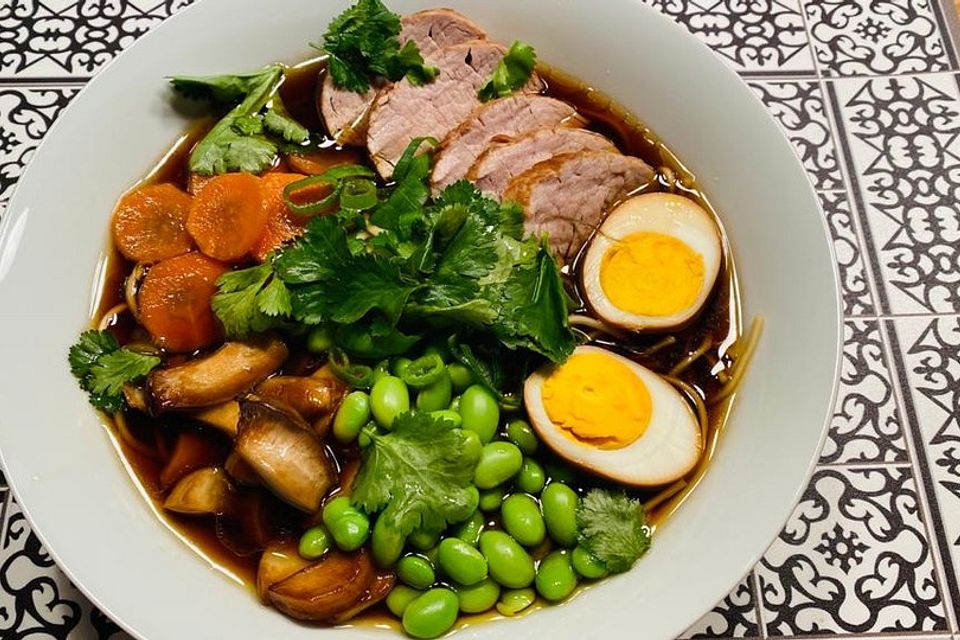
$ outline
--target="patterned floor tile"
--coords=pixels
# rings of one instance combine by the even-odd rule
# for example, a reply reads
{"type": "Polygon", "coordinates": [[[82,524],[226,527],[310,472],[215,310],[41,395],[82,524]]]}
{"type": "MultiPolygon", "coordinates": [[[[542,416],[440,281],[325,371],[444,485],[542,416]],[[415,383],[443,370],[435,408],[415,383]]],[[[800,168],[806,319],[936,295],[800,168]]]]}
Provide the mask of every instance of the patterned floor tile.
{"type": "Polygon", "coordinates": [[[953,68],[939,30],[933,4],[936,0],[805,0],[805,9],[813,46],[821,72],[826,76],[847,76],[939,71],[953,68]]]}
{"type": "Polygon", "coordinates": [[[758,614],[753,575],[751,572],[709,613],[703,617],[682,635],[681,639],[704,638],[752,638],[759,637],[758,614]]]}
{"type": "Polygon", "coordinates": [[[814,64],[804,24],[799,0],[643,0],[683,25],[741,72],[771,71],[778,73],[802,72],[813,73],[814,64]]]}
{"type": "Polygon", "coordinates": [[[762,615],[769,636],[785,636],[836,633],[852,633],[949,631],[924,525],[920,514],[916,484],[908,467],[824,468],[818,470],[783,531],[758,566],[762,615]]]}
{"type": "Polygon", "coordinates": [[[24,88],[0,87],[0,213],[11,195],[13,187],[46,131],[70,100],[79,90],[75,88],[24,88]]]}
{"type": "Polygon", "coordinates": [[[91,76],[138,37],[169,16],[190,4],[193,0],[6,0],[0,3],[0,76],[21,78],[91,76]]]}
{"type": "Polygon", "coordinates": [[[823,192],[818,194],[833,242],[834,255],[839,272],[844,316],[850,317],[875,315],[875,307],[867,270],[865,265],[861,243],[856,229],[857,225],[852,214],[846,193],[838,192],[823,192]]]}
{"type": "Polygon", "coordinates": [[[907,461],[906,447],[893,389],[890,368],[885,356],[878,322],[848,320],[844,324],[843,362],[837,404],[821,457],[821,464],[849,463],[882,463],[907,461]]]}
{"type": "Polygon", "coordinates": [[[928,500],[933,516],[941,524],[937,529],[940,538],[941,554],[950,593],[955,606],[960,614],[960,485],[960,316],[936,319],[924,318],[897,319],[888,323],[888,332],[903,359],[901,387],[906,391],[904,400],[909,420],[914,430],[915,445],[923,458],[919,462],[930,480],[927,488],[928,500]]]}
{"type": "Polygon", "coordinates": [[[843,189],[843,180],[831,131],[818,81],[758,82],[749,83],[783,128],[800,156],[816,189],[843,189]]]}
{"type": "Polygon", "coordinates": [[[898,314],[960,311],[960,216],[956,215],[960,187],[960,101],[955,77],[938,74],[915,77],[837,81],[832,84],[839,116],[848,134],[849,147],[875,253],[875,268],[887,286],[880,293],[883,312],[898,314]]]}

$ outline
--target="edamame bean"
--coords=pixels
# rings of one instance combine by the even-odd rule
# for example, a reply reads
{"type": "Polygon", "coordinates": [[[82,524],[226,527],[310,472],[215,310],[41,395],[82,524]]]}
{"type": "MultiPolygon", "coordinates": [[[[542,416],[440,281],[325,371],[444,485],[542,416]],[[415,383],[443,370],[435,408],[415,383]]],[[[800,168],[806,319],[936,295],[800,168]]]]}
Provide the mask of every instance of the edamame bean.
{"type": "Polygon", "coordinates": [[[421,595],[423,592],[402,584],[396,584],[387,596],[386,600],[386,604],[391,613],[401,619],[405,610],[410,603],[421,595]]]}
{"type": "Polygon", "coordinates": [[[536,601],[536,592],[531,588],[523,588],[504,591],[501,594],[500,599],[496,606],[497,610],[502,614],[508,616],[514,616],[530,606],[536,601]]]}
{"type": "Polygon", "coordinates": [[[444,371],[439,380],[420,390],[417,395],[416,400],[416,406],[419,411],[429,412],[446,409],[449,405],[452,398],[452,382],[449,375],[444,371]]]}
{"type": "Polygon", "coordinates": [[[370,398],[368,394],[362,391],[354,391],[347,395],[342,402],[334,418],[332,431],[335,438],[340,442],[345,444],[351,442],[357,438],[362,428],[369,422],[371,413],[370,408],[370,398]]]}
{"type": "Polygon", "coordinates": [[[354,551],[360,548],[368,539],[370,532],[369,520],[365,515],[356,510],[352,510],[345,513],[327,526],[338,548],[344,551],[354,551]]]}
{"type": "Polygon", "coordinates": [[[424,593],[408,604],[402,616],[402,624],[405,631],[414,638],[423,639],[435,638],[445,633],[453,626],[456,621],[459,609],[459,601],[456,595],[452,590],[445,588],[434,588],[424,593]]]}
{"type": "Polygon", "coordinates": [[[546,533],[545,524],[536,500],[525,494],[513,494],[505,499],[501,508],[502,519],[504,528],[516,541],[525,546],[532,547],[539,545],[545,539],[546,533]]]}
{"type": "Polygon", "coordinates": [[[463,429],[474,431],[478,434],[484,444],[489,443],[496,433],[499,422],[500,412],[497,400],[487,388],[481,385],[474,384],[467,388],[461,396],[458,410],[463,419],[463,429]]]}
{"type": "Polygon", "coordinates": [[[374,525],[371,537],[371,548],[373,557],[376,564],[384,569],[396,563],[402,553],[405,543],[405,539],[399,531],[387,525],[385,518],[378,517],[374,525]]]}
{"type": "Polygon", "coordinates": [[[407,541],[413,547],[421,551],[425,551],[436,546],[440,536],[440,532],[434,531],[430,531],[423,529],[419,529],[410,534],[407,541]]]}
{"type": "Polygon", "coordinates": [[[488,578],[470,586],[460,586],[456,588],[460,611],[464,613],[480,613],[489,610],[496,604],[500,594],[500,587],[496,582],[488,578]]]}
{"type": "Polygon", "coordinates": [[[541,465],[531,458],[525,457],[520,471],[515,480],[516,486],[522,491],[533,494],[538,494],[544,487],[546,480],[546,474],[541,465]]]}
{"type": "Polygon", "coordinates": [[[401,379],[393,376],[384,376],[374,384],[370,394],[370,403],[373,416],[377,423],[385,429],[389,429],[397,415],[409,411],[410,407],[409,391],[401,379]]]}
{"type": "Polygon", "coordinates": [[[478,545],[480,535],[485,525],[485,520],[483,516],[480,512],[475,512],[470,518],[461,524],[454,532],[454,537],[459,539],[474,547],[478,545]]]}
{"type": "Polygon", "coordinates": [[[472,371],[464,365],[458,362],[447,365],[447,370],[452,382],[454,390],[458,393],[461,393],[474,382],[474,377],[472,371]]]}
{"type": "MultiPolygon", "coordinates": [[[[462,419],[458,412],[448,409],[443,409],[441,410],[435,410],[430,412],[431,417],[435,419],[444,421],[450,424],[453,428],[460,428],[462,424],[462,419]]],[[[470,434],[474,432],[466,432],[470,434]]]]}
{"type": "Polygon", "coordinates": [[[425,589],[433,585],[436,580],[435,572],[430,562],[425,558],[414,555],[408,555],[403,557],[397,562],[396,573],[399,579],[407,585],[417,589],[425,589]]]}
{"type": "Polygon", "coordinates": [[[522,454],[517,446],[508,442],[493,442],[484,446],[481,452],[480,459],[475,470],[474,482],[479,489],[490,489],[510,479],[520,471],[523,459],[522,454]]]}
{"type": "Polygon", "coordinates": [[[329,327],[325,325],[320,325],[311,330],[307,338],[306,345],[308,351],[318,354],[325,353],[333,346],[333,334],[329,327]]]}
{"type": "Polygon", "coordinates": [[[480,495],[479,491],[476,487],[471,485],[465,488],[467,498],[466,503],[469,507],[463,511],[472,513],[478,508],[479,504],[480,495]]]}
{"type": "Polygon", "coordinates": [[[480,511],[489,512],[499,509],[503,501],[504,496],[504,492],[502,488],[498,487],[496,488],[480,492],[479,502],[478,504],[480,511]]]}
{"type": "Polygon", "coordinates": [[[606,576],[609,572],[604,563],[599,559],[583,547],[579,545],[573,549],[571,556],[571,560],[574,570],[583,577],[589,579],[598,579],[606,576]]]}
{"type": "Polygon", "coordinates": [[[536,452],[539,444],[539,440],[534,431],[527,421],[520,419],[514,419],[507,424],[506,431],[506,435],[507,439],[517,445],[525,455],[529,456],[536,452]]]}
{"type": "Polygon", "coordinates": [[[557,482],[552,482],[544,488],[540,498],[542,511],[549,535],[557,544],[563,547],[573,547],[577,541],[577,535],[576,514],[579,503],[579,498],[575,492],[565,484],[557,482]]]}
{"type": "Polygon", "coordinates": [[[322,513],[322,522],[329,528],[332,522],[348,512],[358,512],[352,505],[349,498],[345,496],[340,496],[331,500],[324,505],[322,513]]]}
{"type": "Polygon", "coordinates": [[[529,586],[534,580],[535,576],[534,561],[530,556],[512,537],[501,531],[484,531],[480,538],[480,549],[488,564],[489,575],[501,585],[510,588],[521,588],[529,586]]]}
{"type": "Polygon", "coordinates": [[[403,373],[409,366],[412,362],[411,358],[401,357],[394,360],[391,368],[393,375],[397,377],[402,378],[403,373]]]}
{"type": "Polygon", "coordinates": [[[577,586],[578,578],[571,564],[570,552],[564,550],[550,553],[540,563],[538,568],[535,582],[537,591],[543,598],[551,602],[558,602],[568,597],[577,586]]]}
{"type": "Polygon", "coordinates": [[[461,448],[464,458],[471,460],[479,460],[483,446],[478,435],[472,431],[460,430],[461,440],[461,448]]]}
{"type": "Polygon", "coordinates": [[[322,526],[314,526],[304,532],[301,537],[299,542],[298,549],[299,555],[303,558],[309,560],[314,560],[323,556],[332,546],[331,537],[326,529],[322,526]]]}
{"type": "Polygon", "coordinates": [[[487,578],[488,572],[487,561],[479,551],[464,541],[454,538],[446,538],[439,543],[438,558],[438,563],[440,567],[448,576],[461,585],[468,586],[475,584],[487,578]]]}

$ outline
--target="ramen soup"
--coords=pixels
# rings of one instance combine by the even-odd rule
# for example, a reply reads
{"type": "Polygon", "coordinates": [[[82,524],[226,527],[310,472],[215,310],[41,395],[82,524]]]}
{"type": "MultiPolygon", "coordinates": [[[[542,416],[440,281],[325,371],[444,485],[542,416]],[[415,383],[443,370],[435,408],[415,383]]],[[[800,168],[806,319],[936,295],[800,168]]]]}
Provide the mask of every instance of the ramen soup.
{"type": "Polygon", "coordinates": [[[168,524],[283,615],[322,626],[387,621],[416,638],[437,637],[455,626],[561,603],[591,582],[641,566],[658,524],[676,508],[706,470],[759,331],[742,332],[736,274],[720,219],[681,162],[640,122],[594,89],[537,60],[533,46],[499,44],[468,18],[443,8],[398,17],[376,0],[361,0],[329,24],[319,58],[291,67],[272,65],[245,75],[171,78],[177,99],[204,105],[211,115],[189,130],[151,173],[116,204],[95,325],[70,349],[70,366],[94,407],[102,411],[121,454],[168,524]]]}

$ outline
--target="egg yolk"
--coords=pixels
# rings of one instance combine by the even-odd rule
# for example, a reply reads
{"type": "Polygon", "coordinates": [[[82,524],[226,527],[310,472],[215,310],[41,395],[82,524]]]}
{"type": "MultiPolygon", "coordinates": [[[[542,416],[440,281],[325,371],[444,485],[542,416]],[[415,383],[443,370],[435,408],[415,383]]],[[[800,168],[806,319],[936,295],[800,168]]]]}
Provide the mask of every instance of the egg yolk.
{"type": "Polygon", "coordinates": [[[604,355],[593,353],[574,354],[548,377],[543,384],[542,398],[548,416],[553,424],[571,439],[604,449],[617,449],[627,446],[642,435],[650,422],[653,402],[646,386],[630,366],[604,355]]]}
{"type": "Polygon", "coordinates": [[[639,232],[630,235],[616,243],[603,257],[600,270],[600,282],[605,295],[616,308],[638,315],[662,317],[680,313],[694,304],[704,283],[704,259],[686,244],[673,236],[654,232],[639,232]]]}

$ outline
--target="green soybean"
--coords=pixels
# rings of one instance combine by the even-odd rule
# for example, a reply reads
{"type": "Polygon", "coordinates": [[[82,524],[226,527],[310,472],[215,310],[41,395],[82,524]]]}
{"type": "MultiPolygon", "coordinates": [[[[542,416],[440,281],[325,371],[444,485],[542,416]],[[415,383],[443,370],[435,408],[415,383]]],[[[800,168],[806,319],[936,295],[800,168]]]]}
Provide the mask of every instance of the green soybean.
{"type": "Polygon", "coordinates": [[[407,540],[410,545],[421,551],[425,551],[436,546],[440,536],[440,532],[422,529],[418,529],[411,533],[407,540]]]}
{"type": "Polygon", "coordinates": [[[528,422],[522,419],[514,419],[507,424],[505,432],[507,439],[517,445],[525,455],[529,456],[536,452],[539,445],[539,441],[534,431],[528,422]]]}
{"type": "Polygon", "coordinates": [[[389,429],[397,415],[409,411],[410,407],[410,400],[408,388],[401,379],[393,376],[384,376],[373,385],[370,394],[370,403],[373,416],[377,423],[385,429],[389,429]]]}
{"type": "Polygon", "coordinates": [[[474,481],[476,486],[480,489],[490,489],[508,480],[518,473],[522,467],[523,457],[521,452],[517,446],[508,442],[493,442],[484,446],[481,452],[480,459],[475,470],[474,481]]]}
{"type": "Polygon", "coordinates": [[[557,482],[552,482],[544,488],[540,498],[542,511],[547,530],[551,538],[559,545],[563,547],[573,547],[577,541],[577,535],[576,514],[579,503],[579,498],[575,492],[565,484],[557,482]]]}
{"type": "Polygon", "coordinates": [[[474,384],[467,388],[461,396],[458,410],[463,418],[463,428],[477,433],[484,444],[489,443],[496,433],[500,417],[500,412],[496,397],[484,386],[474,384]]]}
{"type": "Polygon", "coordinates": [[[370,530],[369,519],[357,510],[345,513],[327,525],[330,532],[338,548],[344,551],[354,551],[360,548],[369,538],[370,530]]]}
{"type": "Polygon", "coordinates": [[[412,555],[408,555],[399,559],[396,566],[396,573],[399,579],[407,585],[417,589],[424,589],[433,585],[436,580],[435,572],[433,567],[427,559],[420,556],[412,555]]]}
{"type": "Polygon", "coordinates": [[[471,614],[484,612],[494,607],[498,600],[501,590],[499,585],[491,579],[487,578],[471,586],[457,586],[456,591],[459,602],[459,607],[461,612],[471,614]]]}
{"type": "Polygon", "coordinates": [[[523,491],[532,494],[538,494],[544,488],[546,480],[546,475],[542,466],[531,458],[525,457],[521,468],[515,480],[516,486],[523,491]]]}
{"type": "Polygon", "coordinates": [[[396,563],[402,553],[405,543],[405,537],[397,530],[387,525],[385,518],[379,517],[375,522],[371,536],[371,550],[375,563],[382,568],[387,568],[396,563]]]}
{"type": "Polygon", "coordinates": [[[478,545],[480,535],[485,525],[485,520],[483,516],[480,512],[475,512],[469,519],[460,524],[458,528],[454,531],[454,537],[459,539],[474,547],[478,545]]]}
{"type": "Polygon", "coordinates": [[[362,428],[369,422],[371,414],[370,405],[370,398],[368,394],[362,391],[354,391],[347,395],[342,402],[335,416],[332,429],[334,437],[340,442],[345,444],[351,442],[357,438],[362,428]]]}
{"type": "Polygon", "coordinates": [[[447,632],[455,624],[459,610],[459,601],[456,594],[452,590],[445,588],[434,588],[424,593],[407,605],[402,617],[402,624],[406,633],[415,638],[424,639],[435,638],[447,632]]]}
{"type": "Polygon", "coordinates": [[[440,542],[438,550],[438,563],[441,569],[452,579],[461,585],[468,586],[475,584],[487,578],[488,572],[487,561],[479,551],[465,541],[455,538],[446,538],[440,542]]]}
{"type": "Polygon", "coordinates": [[[481,511],[488,512],[494,511],[500,508],[504,497],[504,492],[502,488],[498,487],[492,489],[480,492],[478,506],[481,511]]]}
{"type": "Polygon", "coordinates": [[[474,382],[474,377],[472,371],[464,365],[458,362],[455,362],[447,365],[447,372],[451,379],[454,389],[457,393],[461,393],[474,382]]]}
{"type": "Polygon", "coordinates": [[[386,604],[391,613],[401,619],[405,610],[410,603],[421,595],[424,592],[412,588],[402,584],[396,584],[387,596],[386,600],[386,604]]]}
{"type": "Polygon", "coordinates": [[[606,576],[609,572],[605,564],[595,556],[583,547],[579,545],[573,549],[571,556],[571,560],[574,570],[583,577],[589,579],[598,579],[606,576]]]}
{"type": "Polygon", "coordinates": [[[557,602],[565,599],[573,592],[579,580],[572,566],[569,551],[564,550],[550,553],[539,564],[535,581],[537,592],[545,599],[551,602],[557,602]]]}
{"type": "Polygon", "coordinates": [[[460,432],[462,441],[461,448],[463,456],[471,460],[479,460],[483,446],[478,435],[472,431],[461,430],[460,432]]]}
{"type": "Polygon", "coordinates": [[[510,588],[521,588],[529,586],[534,580],[535,576],[534,562],[530,555],[511,537],[503,531],[484,531],[480,538],[480,549],[488,564],[489,575],[502,586],[510,588]]]}
{"type": "Polygon", "coordinates": [[[421,389],[418,393],[416,399],[416,408],[420,411],[427,412],[443,410],[448,407],[452,398],[452,382],[448,374],[444,371],[439,379],[435,382],[421,389]]]}
{"type": "Polygon", "coordinates": [[[462,424],[462,419],[458,412],[448,409],[443,409],[441,410],[435,410],[430,412],[431,417],[435,419],[444,421],[450,423],[453,428],[460,428],[462,424]]]}
{"type": "Polygon", "coordinates": [[[514,616],[530,606],[536,601],[536,592],[531,588],[522,588],[503,591],[501,594],[500,599],[496,606],[497,610],[502,614],[508,616],[514,616]]]}
{"type": "Polygon", "coordinates": [[[324,505],[322,512],[322,522],[329,528],[332,522],[338,519],[347,512],[359,512],[352,505],[349,498],[345,496],[341,496],[331,500],[324,505]]]}
{"type": "Polygon", "coordinates": [[[393,361],[391,368],[394,376],[402,378],[403,374],[412,362],[411,358],[401,357],[393,361]]]}
{"type": "Polygon", "coordinates": [[[298,551],[300,556],[308,560],[314,560],[323,556],[332,546],[331,536],[323,526],[314,526],[304,532],[299,540],[298,551]]]}
{"type": "Polygon", "coordinates": [[[513,494],[505,499],[501,508],[502,521],[504,529],[519,543],[528,547],[533,547],[542,543],[546,535],[546,527],[537,502],[527,494],[513,494]]]}
{"type": "Polygon", "coordinates": [[[306,345],[308,351],[318,354],[325,353],[333,346],[333,334],[329,327],[325,325],[320,325],[311,330],[307,338],[306,345]]]}
{"type": "Polygon", "coordinates": [[[467,493],[467,503],[470,507],[464,510],[472,513],[479,507],[480,491],[474,486],[470,485],[464,489],[467,493]]]}

